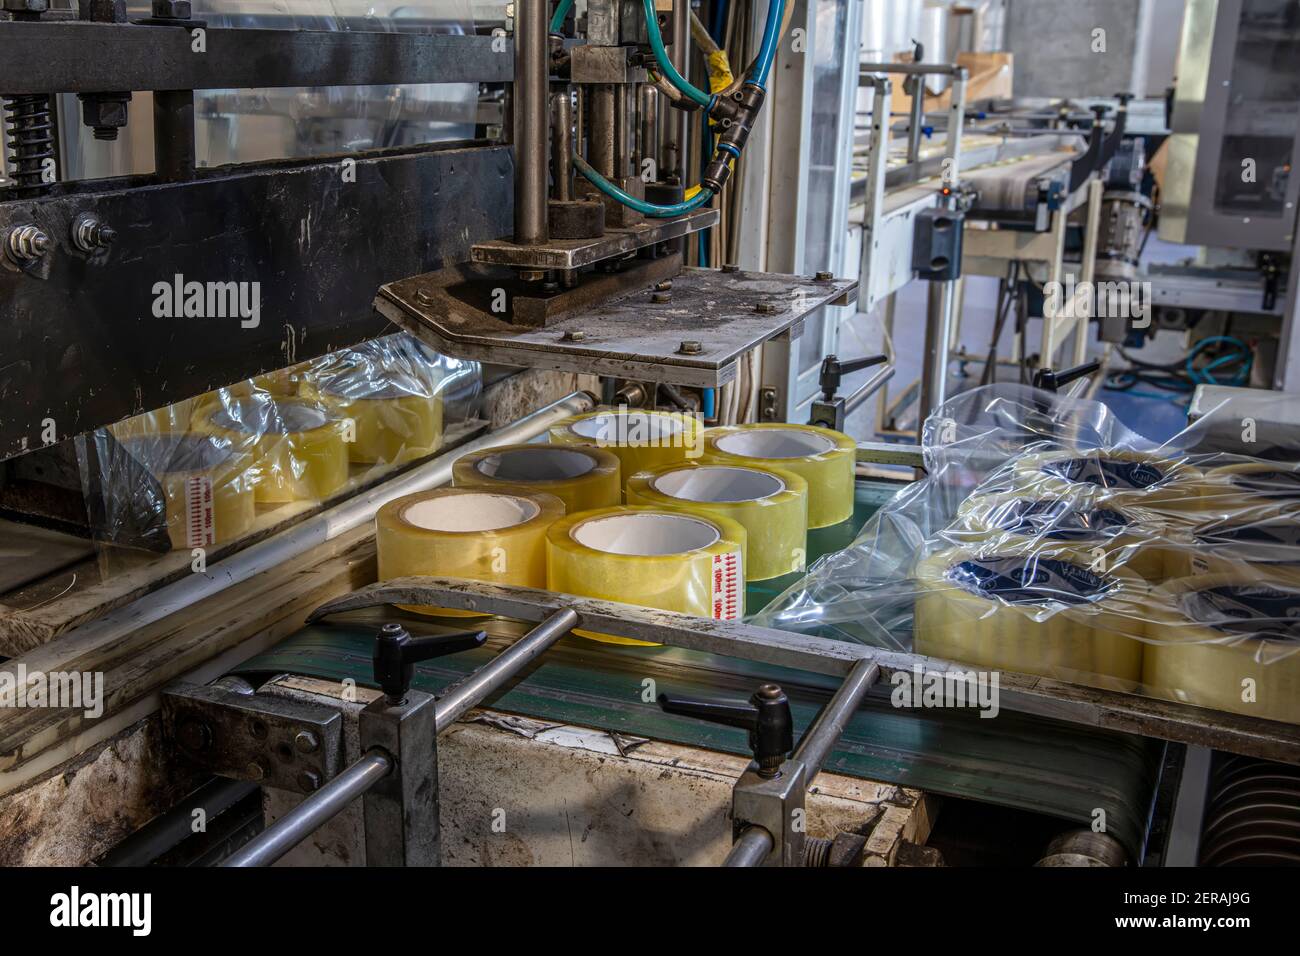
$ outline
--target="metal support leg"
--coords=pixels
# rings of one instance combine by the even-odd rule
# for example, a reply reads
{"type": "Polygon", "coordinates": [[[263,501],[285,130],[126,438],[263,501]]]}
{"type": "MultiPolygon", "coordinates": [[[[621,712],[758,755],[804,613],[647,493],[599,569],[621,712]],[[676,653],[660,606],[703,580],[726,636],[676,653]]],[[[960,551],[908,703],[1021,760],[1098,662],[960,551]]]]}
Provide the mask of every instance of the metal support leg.
{"type": "Polygon", "coordinates": [[[947,369],[949,356],[948,345],[950,340],[955,300],[955,280],[942,282],[931,282],[928,292],[928,298],[924,361],[918,418],[918,434],[924,421],[934,410],[945,402],[947,397],[947,369]]]}
{"type": "Polygon", "coordinates": [[[360,746],[367,752],[385,752],[393,757],[393,769],[372,787],[363,798],[366,862],[368,866],[438,866],[440,862],[440,833],[438,804],[437,731],[436,708],[434,696],[411,690],[397,705],[384,696],[372,702],[359,715],[360,746]]]}

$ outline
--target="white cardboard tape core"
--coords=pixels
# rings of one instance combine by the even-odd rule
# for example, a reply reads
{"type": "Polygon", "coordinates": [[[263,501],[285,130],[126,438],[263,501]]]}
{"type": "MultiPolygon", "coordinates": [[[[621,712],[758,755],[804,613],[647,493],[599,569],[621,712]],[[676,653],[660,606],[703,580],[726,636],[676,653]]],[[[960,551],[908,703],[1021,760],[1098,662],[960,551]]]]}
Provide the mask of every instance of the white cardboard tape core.
{"type": "Polygon", "coordinates": [[[472,493],[426,499],[411,505],[402,512],[402,517],[410,524],[423,529],[432,531],[469,533],[502,530],[522,524],[534,518],[541,509],[533,502],[523,498],[487,493],[472,493]]]}
{"type": "Polygon", "coordinates": [[[774,459],[807,457],[828,452],[837,447],[831,439],[823,435],[791,429],[758,429],[725,435],[717,440],[716,446],[720,451],[741,457],[774,459]]]}
{"type": "Polygon", "coordinates": [[[519,449],[490,455],[478,461],[476,468],[484,475],[507,481],[530,481],[572,479],[582,476],[592,471],[597,466],[594,458],[579,451],[542,445],[535,448],[519,449]]]}
{"type": "Polygon", "coordinates": [[[763,500],[785,490],[785,483],[776,475],[752,469],[720,466],[703,466],[695,468],[685,468],[659,475],[650,482],[656,490],[668,496],[682,500],[705,503],[726,503],[763,500]]]}
{"type": "Polygon", "coordinates": [[[581,437],[612,445],[639,445],[657,446],[683,432],[683,423],[677,419],[640,412],[612,412],[582,419],[571,426],[573,432],[581,437]]]}
{"type": "Polygon", "coordinates": [[[657,556],[687,553],[712,546],[721,538],[716,528],[705,522],[691,517],[661,513],[635,513],[593,519],[581,523],[572,529],[571,536],[580,544],[591,549],[612,554],[642,556],[657,556]]]}

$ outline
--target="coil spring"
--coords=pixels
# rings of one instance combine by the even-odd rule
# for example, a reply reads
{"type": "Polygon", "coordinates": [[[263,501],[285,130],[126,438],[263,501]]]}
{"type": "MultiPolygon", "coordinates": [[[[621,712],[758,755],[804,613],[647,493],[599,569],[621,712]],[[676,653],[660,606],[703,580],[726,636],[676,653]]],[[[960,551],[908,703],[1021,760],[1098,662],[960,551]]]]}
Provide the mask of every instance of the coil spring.
{"type": "Polygon", "coordinates": [[[8,139],[8,161],[9,175],[15,190],[26,192],[39,189],[44,185],[43,176],[45,161],[54,157],[54,135],[48,96],[41,94],[24,94],[4,97],[4,109],[8,139]]]}

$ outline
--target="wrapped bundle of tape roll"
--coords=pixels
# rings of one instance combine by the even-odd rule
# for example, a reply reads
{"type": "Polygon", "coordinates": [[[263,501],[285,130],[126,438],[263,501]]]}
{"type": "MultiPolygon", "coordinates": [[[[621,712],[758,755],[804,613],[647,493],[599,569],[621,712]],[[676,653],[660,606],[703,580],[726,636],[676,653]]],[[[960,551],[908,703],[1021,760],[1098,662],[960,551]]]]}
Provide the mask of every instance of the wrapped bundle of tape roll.
{"type": "MultiPolygon", "coordinates": [[[[399,498],[383,506],[376,515],[376,543],[380,581],[413,575],[457,578],[544,589],[547,579],[546,531],[565,514],[563,502],[551,495],[520,492],[505,493],[474,488],[441,488],[399,498]]],[[[449,616],[473,616],[475,612],[421,607],[413,610],[449,616]]]]}
{"type": "MultiPolygon", "coordinates": [[[[725,620],[739,619],[743,614],[746,535],[743,526],[729,518],[715,515],[693,514],[651,506],[616,506],[571,515],[553,524],[547,532],[547,586],[554,591],[725,620]]],[[[582,636],[617,644],[644,644],[648,642],[576,630],[582,636]]]]}
{"type": "Polygon", "coordinates": [[[697,459],[702,453],[702,427],[694,416],[673,412],[622,408],[602,409],[563,420],[549,429],[550,443],[567,446],[580,445],[603,448],[615,455],[619,461],[624,485],[633,475],[645,470],[697,459]]]}
{"type": "Polygon", "coordinates": [[[1159,446],[1121,424],[1103,404],[1005,384],[971,390],[950,400],[924,423],[925,479],[910,484],[874,516],[851,547],[823,558],[755,619],[761,624],[867,643],[971,665],[972,670],[1013,672],[1164,698],[1271,720],[1300,721],[1300,466],[1256,457],[1244,430],[1241,444],[1224,444],[1229,422],[1243,414],[1229,404],[1214,410],[1159,446]]]}
{"type": "Polygon", "coordinates": [[[481,379],[478,364],[444,358],[403,333],[384,337],[242,381],[124,421],[76,439],[89,526],[96,539],[116,545],[154,550],[227,544],[278,519],[270,512],[291,504],[302,510],[342,496],[407,463],[439,452],[446,424],[457,425],[475,416],[481,379]]]}

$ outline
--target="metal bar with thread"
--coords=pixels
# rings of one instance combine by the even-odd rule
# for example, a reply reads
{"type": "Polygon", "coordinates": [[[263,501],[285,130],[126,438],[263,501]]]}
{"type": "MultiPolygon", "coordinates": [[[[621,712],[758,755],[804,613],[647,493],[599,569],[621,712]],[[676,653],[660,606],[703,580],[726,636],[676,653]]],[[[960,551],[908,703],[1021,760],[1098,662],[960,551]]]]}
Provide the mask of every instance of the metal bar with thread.
{"type": "Polygon", "coordinates": [[[750,826],[735,842],[722,866],[730,868],[752,867],[760,867],[774,848],[774,842],[767,830],[757,826],[750,826]]]}
{"type": "Polygon", "coordinates": [[[548,238],[547,202],[549,113],[548,108],[548,5],[546,0],[516,0],[515,73],[513,106],[517,114],[517,127],[515,183],[514,241],[522,244],[545,243],[548,238]]]}
{"type": "Polygon", "coordinates": [[[794,758],[802,762],[806,768],[805,780],[809,786],[839,739],[848,723],[880,676],[880,666],[873,661],[864,659],[856,663],[848,676],[805,733],[794,753],[794,758]]]}

